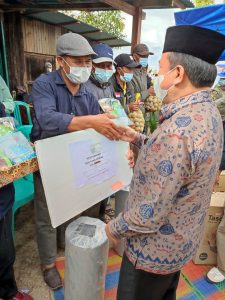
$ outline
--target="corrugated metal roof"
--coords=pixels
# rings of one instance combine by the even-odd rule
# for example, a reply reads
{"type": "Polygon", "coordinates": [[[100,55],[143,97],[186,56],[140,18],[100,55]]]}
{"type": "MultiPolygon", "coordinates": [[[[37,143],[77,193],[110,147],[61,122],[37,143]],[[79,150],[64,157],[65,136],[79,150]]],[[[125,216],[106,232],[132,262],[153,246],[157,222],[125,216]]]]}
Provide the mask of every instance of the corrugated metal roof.
{"type": "MultiPolygon", "coordinates": [[[[69,16],[62,13],[56,12],[50,12],[45,11],[47,12],[32,13],[28,15],[27,16],[34,19],[45,22],[46,23],[58,26],[61,26],[69,31],[75,32],[80,34],[86,38],[90,41],[97,42],[103,42],[111,46],[112,47],[116,47],[129,46],[132,44],[122,39],[119,39],[115,36],[109,33],[100,30],[100,29],[82,22],[69,16]]],[[[42,1],[46,1],[44,0],[39,0],[42,1]]]]}

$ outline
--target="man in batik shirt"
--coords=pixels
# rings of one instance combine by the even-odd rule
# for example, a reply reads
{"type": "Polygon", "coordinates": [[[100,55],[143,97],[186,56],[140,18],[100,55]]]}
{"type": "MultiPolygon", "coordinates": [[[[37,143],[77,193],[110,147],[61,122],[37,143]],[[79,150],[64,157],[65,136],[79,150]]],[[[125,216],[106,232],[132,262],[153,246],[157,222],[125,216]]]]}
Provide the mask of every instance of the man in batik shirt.
{"type": "Polygon", "coordinates": [[[159,75],[156,79],[154,85],[155,93],[163,102],[159,128],[149,137],[139,134],[129,128],[125,130],[123,139],[137,145],[140,149],[134,172],[127,203],[124,211],[106,226],[106,232],[109,238],[115,242],[122,238],[126,238],[126,245],[120,275],[117,300],[176,300],[176,292],[181,268],[194,256],[200,241],[206,211],[209,205],[217,171],[220,165],[223,143],[223,130],[221,116],[210,95],[210,89],[216,77],[216,69],[215,64],[225,48],[225,37],[217,32],[194,26],[175,26],[167,29],[163,53],[160,60],[159,75]]]}

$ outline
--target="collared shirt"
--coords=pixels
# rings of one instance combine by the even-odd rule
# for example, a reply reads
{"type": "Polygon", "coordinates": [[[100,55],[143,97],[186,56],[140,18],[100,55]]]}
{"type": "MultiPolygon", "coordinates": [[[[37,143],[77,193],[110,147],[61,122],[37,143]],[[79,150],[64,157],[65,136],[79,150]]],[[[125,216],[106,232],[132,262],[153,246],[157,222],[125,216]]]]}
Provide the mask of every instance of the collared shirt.
{"type": "Polygon", "coordinates": [[[33,119],[32,139],[35,140],[58,135],[69,132],[67,128],[73,117],[77,116],[94,115],[98,114],[100,111],[99,105],[97,99],[86,89],[84,85],[81,85],[79,91],[73,96],[68,89],[60,73],[60,70],[43,74],[37,78],[33,85],[31,97],[34,107],[35,115],[33,119]]]}
{"type": "Polygon", "coordinates": [[[216,174],[220,164],[223,145],[223,132],[221,116],[216,106],[211,99],[209,91],[202,91],[180,99],[170,104],[163,106],[161,112],[161,124],[148,139],[145,135],[139,135],[136,144],[141,147],[135,168],[128,199],[125,209],[109,226],[111,234],[117,238],[126,237],[126,253],[131,262],[139,269],[154,273],[165,274],[177,271],[193,257],[199,244],[202,233],[204,220],[214,186],[216,174]]]}
{"type": "Polygon", "coordinates": [[[5,109],[6,114],[13,113],[15,105],[14,101],[11,95],[8,87],[2,77],[0,75],[0,102],[4,105],[5,109]]]}

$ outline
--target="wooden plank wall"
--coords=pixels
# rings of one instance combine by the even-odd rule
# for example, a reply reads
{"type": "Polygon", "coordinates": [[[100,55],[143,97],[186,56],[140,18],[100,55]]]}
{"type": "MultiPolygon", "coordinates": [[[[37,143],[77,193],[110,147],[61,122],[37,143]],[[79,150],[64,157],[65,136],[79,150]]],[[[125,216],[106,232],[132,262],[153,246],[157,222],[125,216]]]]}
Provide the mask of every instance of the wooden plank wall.
{"type": "Polygon", "coordinates": [[[58,26],[55,26],[23,16],[18,12],[4,13],[4,22],[6,37],[7,57],[10,85],[10,91],[14,90],[19,85],[27,85],[31,78],[30,69],[30,64],[27,63],[27,59],[36,57],[38,63],[40,59],[44,61],[48,61],[56,55],[55,48],[57,38],[62,34],[65,33],[65,29],[58,26]]]}
{"type": "Polygon", "coordinates": [[[61,27],[54,26],[49,24],[32,19],[28,18],[22,17],[22,27],[24,46],[24,50],[25,52],[41,54],[50,55],[55,55],[55,47],[57,38],[58,38],[62,33],[61,27]]]}

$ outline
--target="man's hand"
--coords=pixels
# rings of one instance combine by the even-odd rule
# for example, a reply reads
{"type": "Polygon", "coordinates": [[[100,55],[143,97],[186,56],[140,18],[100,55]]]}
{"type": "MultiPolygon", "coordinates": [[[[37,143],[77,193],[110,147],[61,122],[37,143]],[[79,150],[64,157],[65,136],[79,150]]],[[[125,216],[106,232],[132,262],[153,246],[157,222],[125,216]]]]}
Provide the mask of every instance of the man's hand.
{"type": "Polygon", "coordinates": [[[92,128],[96,130],[98,132],[106,137],[111,140],[120,140],[122,137],[124,133],[124,129],[123,128],[116,125],[111,119],[115,119],[115,116],[113,116],[109,114],[100,114],[92,117],[92,128]]]}
{"type": "Polygon", "coordinates": [[[120,140],[128,142],[130,142],[130,143],[135,141],[135,140],[138,135],[138,133],[133,129],[129,127],[124,127],[120,126],[119,128],[120,128],[122,134],[120,138],[120,140]]]}
{"type": "Polygon", "coordinates": [[[215,185],[214,183],[214,187],[215,189],[218,184],[219,186],[219,182],[220,176],[222,171],[220,170],[218,170],[216,176],[215,185]]]}
{"type": "Polygon", "coordinates": [[[127,155],[127,157],[129,164],[130,168],[134,168],[135,164],[134,154],[133,150],[129,147],[127,155]]]}
{"type": "Polygon", "coordinates": [[[111,234],[109,228],[109,224],[110,223],[106,224],[105,231],[107,236],[109,240],[110,241],[115,245],[117,245],[119,241],[120,240],[115,239],[111,234]]]}
{"type": "Polygon", "coordinates": [[[137,111],[138,111],[139,107],[138,103],[132,103],[128,104],[128,107],[130,112],[137,111]]]}
{"type": "Polygon", "coordinates": [[[152,85],[149,89],[149,95],[151,96],[155,96],[156,95],[154,89],[152,85]]]}

